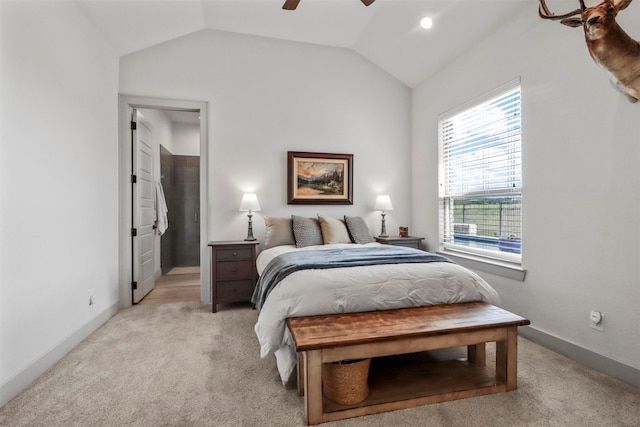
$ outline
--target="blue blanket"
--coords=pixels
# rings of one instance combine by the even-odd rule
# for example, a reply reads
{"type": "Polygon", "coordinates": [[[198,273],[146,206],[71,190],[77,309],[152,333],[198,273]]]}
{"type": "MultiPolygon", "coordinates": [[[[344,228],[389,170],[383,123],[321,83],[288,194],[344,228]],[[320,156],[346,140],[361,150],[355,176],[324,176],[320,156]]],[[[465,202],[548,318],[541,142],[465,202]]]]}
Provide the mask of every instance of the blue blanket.
{"type": "Polygon", "coordinates": [[[387,245],[380,246],[321,250],[313,250],[285,253],[276,257],[266,266],[257,283],[251,301],[260,310],[269,294],[278,283],[289,275],[297,271],[305,269],[324,269],[357,266],[384,264],[443,262],[452,262],[445,257],[411,248],[387,245]]]}

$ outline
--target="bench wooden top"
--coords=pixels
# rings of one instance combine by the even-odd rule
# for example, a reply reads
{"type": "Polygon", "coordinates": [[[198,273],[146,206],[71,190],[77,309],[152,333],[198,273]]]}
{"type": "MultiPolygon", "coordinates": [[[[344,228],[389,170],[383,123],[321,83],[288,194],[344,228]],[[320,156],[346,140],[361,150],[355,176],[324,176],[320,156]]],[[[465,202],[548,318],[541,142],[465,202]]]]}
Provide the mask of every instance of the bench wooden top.
{"type": "Polygon", "coordinates": [[[304,351],[382,341],[388,341],[413,337],[422,337],[465,332],[500,327],[529,325],[531,321],[500,308],[483,302],[464,303],[418,307],[379,311],[298,317],[288,318],[287,323],[295,342],[298,351],[304,351]]]}

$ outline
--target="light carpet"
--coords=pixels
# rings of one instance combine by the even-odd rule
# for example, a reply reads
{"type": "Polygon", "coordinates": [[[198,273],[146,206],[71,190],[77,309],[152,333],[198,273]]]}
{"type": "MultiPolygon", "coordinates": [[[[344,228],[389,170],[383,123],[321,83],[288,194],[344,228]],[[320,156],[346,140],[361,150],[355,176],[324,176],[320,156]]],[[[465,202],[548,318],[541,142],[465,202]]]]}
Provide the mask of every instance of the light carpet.
{"type": "MultiPolygon", "coordinates": [[[[304,404],[293,383],[286,387],[281,384],[273,357],[259,358],[259,347],[253,329],[258,313],[247,306],[224,309],[212,315],[210,306],[195,301],[138,306],[122,310],[19,395],[0,409],[0,426],[304,426],[304,404]]],[[[384,413],[324,424],[330,426],[633,426],[640,426],[640,390],[595,371],[524,339],[519,338],[518,387],[516,391],[384,413]]],[[[494,356],[494,345],[487,348],[489,364],[494,356]]]]}

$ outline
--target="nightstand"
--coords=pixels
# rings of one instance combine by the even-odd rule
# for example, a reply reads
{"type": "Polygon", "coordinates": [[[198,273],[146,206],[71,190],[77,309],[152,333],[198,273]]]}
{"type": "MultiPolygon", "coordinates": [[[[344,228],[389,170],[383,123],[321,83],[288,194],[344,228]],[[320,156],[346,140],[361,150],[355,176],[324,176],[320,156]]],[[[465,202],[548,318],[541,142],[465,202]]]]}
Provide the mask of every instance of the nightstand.
{"type": "Polygon", "coordinates": [[[209,243],[211,258],[211,284],[212,312],[217,312],[217,304],[231,302],[250,302],[258,276],[255,263],[258,241],[214,241],[209,243]]]}
{"type": "Polygon", "coordinates": [[[414,237],[410,236],[408,237],[392,236],[387,237],[374,237],[378,243],[391,245],[408,247],[416,249],[421,249],[421,241],[425,239],[421,237],[414,237]]]}

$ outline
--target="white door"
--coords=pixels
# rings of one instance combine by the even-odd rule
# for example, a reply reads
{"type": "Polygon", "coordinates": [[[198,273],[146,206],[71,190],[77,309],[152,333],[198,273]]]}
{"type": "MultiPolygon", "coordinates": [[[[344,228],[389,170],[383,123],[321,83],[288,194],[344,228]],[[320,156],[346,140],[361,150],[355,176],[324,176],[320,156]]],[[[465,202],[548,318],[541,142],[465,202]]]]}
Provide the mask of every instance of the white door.
{"type": "Polygon", "coordinates": [[[137,111],[132,109],[132,168],[134,176],[132,180],[133,207],[132,218],[132,251],[133,257],[132,266],[133,270],[132,299],[133,303],[137,303],[155,287],[154,265],[154,229],[155,215],[154,204],[153,153],[151,141],[152,133],[148,125],[143,121],[137,119],[137,111]]]}

